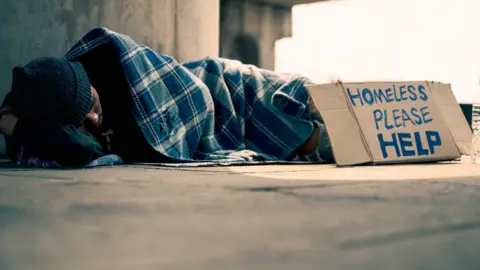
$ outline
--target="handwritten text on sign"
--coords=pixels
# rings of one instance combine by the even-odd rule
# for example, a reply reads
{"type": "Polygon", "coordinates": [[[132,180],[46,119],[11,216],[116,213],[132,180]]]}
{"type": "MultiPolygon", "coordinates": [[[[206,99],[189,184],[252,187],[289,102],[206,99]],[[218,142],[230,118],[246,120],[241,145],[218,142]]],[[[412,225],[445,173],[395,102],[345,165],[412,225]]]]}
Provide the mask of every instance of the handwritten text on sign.
{"type": "Polygon", "coordinates": [[[429,123],[433,121],[430,114],[429,107],[425,105],[429,97],[426,89],[424,85],[416,85],[398,84],[386,89],[360,88],[347,88],[346,90],[350,101],[353,107],[368,106],[375,106],[372,116],[377,132],[377,138],[384,158],[389,157],[387,150],[389,147],[394,149],[397,157],[427,156],[435,154],[435,148],[441,146],[442,142],[439,132],[432,130],[412,131],[411,127],[418,127],[429,123]],[[392,109],[380,109],[382,104],[389,104],[392,103],[402,103],[402,106],[392,109]],[[420,105],[406,107],[405,104],[418,104],[417,100],[422,101],[420,105]],[[426,145],[422,141],[426,141],[426,145]]]}

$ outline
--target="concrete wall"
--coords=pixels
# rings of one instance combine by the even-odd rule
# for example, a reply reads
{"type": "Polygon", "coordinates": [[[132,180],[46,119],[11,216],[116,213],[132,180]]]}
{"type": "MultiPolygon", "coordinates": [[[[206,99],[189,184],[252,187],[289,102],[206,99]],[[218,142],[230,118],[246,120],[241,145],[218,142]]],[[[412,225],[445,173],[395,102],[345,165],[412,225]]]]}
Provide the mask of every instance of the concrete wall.
{"type": "MultiPolygon", "coordinates": [[[[160,52],[174,56],[180,61],[196,59],[207,55],[216,56],[219,52],[219,0],[2,0],[2,9],[0,9],[0,102],[9,90],[11,82],[11,70],[14,65],[24,64],[36,57],[43,56],[62,56],[79,39],[90,29],[97,26],[103,26],[129,35],[138,42],[144,43],[160,52]]],[[[0,141],[0,153],[4,153],[3,137],[0,141]]]]}
{"type": "Polygon", "coordinates": [[[223,57],[237,59],[249,64],[255,64],[267,69],[274,69],[274,44],[277,39],[291,35],[291,7],[289,6],[266,4],[261,1],[249,0],[221,0],[220,43],[220,55],[223,57]]]}

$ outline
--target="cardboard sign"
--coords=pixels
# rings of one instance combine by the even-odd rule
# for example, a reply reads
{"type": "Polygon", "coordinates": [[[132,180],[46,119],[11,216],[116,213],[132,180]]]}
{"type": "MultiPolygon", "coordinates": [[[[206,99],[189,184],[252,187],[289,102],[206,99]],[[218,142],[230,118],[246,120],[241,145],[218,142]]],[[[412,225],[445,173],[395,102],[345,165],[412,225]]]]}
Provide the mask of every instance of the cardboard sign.
{"type": "Polygon", "coordinates": [[[306,85],[318,110],[323,118],[337,165],[349,165],[369,163],[378,164],[435,161],[451,160],[459,158],[463,154],[468,154],[471,142],[472,133],[449,85],[440,83],[421,81],[414,82],[386,82],[338,83],[319,85],[306,85]]]}

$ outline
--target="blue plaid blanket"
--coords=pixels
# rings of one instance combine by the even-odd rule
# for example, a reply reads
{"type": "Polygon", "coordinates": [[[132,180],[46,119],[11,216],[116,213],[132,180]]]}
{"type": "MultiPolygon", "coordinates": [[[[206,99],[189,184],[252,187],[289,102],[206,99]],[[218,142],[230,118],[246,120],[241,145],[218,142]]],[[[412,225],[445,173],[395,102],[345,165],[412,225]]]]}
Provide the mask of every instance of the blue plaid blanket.
{"type": "MultiPolygon", "coordinates": [[[[128,36],[103,28],[95,28],[89,32],[69,50],[65,58],[72,61],[105,43],[112,43],[127,79],[133,99],[133,114],[147,141],[155,150],[177,162],[207,161],[230,162],[245,162],[263,160],[298,160],[294,153],[311,135],[315,125],[321,125],[320,120],[315,118],[310,109],[308,92],[303,84],[311,83],[307,78],[292,74],[280,74],[236,61],[220,58],[208,57],[195,61],[180,63],[170,56],[158,53],[146,46],[137,43],[128,36]]],[[[48,162],[30,157],[19,157],[19,163],[41,167],[58,167],[55,162],[48,162]]],[[[109,155],[91,163],[86,167],[124,163],[119,156],[109,155]]],[[[309,158],[313,161],[321,161],[321,156],[317,153],[309,158]]]]}

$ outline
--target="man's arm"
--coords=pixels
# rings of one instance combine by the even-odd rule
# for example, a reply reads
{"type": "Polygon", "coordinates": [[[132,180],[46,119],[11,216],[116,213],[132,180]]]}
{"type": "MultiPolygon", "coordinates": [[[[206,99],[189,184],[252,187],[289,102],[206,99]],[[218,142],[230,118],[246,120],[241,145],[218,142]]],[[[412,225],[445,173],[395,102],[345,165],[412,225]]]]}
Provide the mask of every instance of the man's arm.
{"type": "MultiPolygon", "coordinates": [[[[19,147],[22,146],[27,150],[29,155],[48,161],[55,161],[60,165],[66,167],[79,167],[84,166],[94,159],[104,155],[101,146],[91,134],[69,125],[60,125],[57,121],[51,120],[29,122],[18,119],[11,134],[6,134],[7,140],[7,152],[10,158],[15,161],[19,151],[19,147]]],[[[5,126],[5,116],[0,121],[0,127],[5,126]]]]}

